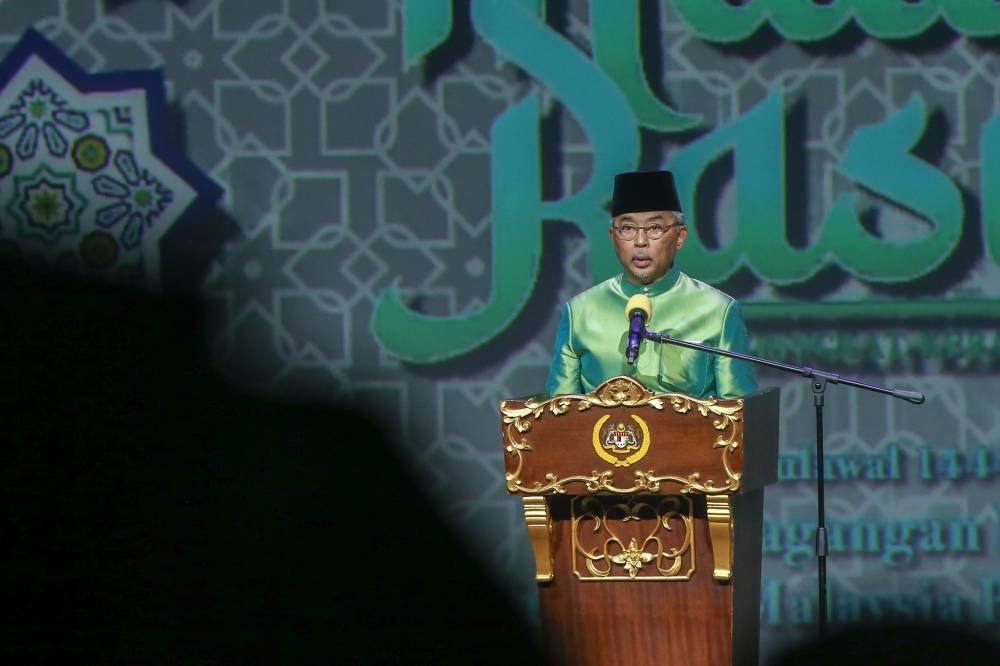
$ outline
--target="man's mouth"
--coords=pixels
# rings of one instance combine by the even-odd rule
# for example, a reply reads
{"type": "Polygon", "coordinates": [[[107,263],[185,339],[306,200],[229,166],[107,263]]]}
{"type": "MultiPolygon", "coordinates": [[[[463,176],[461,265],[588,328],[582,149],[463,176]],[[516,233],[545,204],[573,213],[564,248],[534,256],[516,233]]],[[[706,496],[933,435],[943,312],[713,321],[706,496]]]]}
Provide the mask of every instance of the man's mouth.
{"type": "Polygon", "coordinates": [[[632,258],[632,264],[640,268],[644,268],[649,266],[652,262],[652,258],[645,256],[637,256],[632,258]]]}

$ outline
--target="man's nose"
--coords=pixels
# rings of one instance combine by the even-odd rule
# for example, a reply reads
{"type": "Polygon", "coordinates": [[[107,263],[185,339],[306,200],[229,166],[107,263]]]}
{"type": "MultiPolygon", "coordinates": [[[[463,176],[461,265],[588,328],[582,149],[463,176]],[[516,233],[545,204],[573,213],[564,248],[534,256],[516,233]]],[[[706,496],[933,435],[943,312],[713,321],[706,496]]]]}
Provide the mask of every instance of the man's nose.
{"type": "Polygon", "coordinates": [[[634,240],[634,245],[644,246],[648,244],[648,238],[646,235],[646,229],[642,227],[638,227],[636,233],[634,240]]]}

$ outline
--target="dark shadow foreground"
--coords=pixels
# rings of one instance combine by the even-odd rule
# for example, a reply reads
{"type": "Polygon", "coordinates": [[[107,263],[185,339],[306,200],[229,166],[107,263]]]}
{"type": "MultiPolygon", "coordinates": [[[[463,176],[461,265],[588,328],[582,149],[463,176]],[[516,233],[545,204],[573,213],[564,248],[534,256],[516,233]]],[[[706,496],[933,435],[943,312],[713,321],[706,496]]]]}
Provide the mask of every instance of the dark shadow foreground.
{"type": "Polygon", "coordinates": [[[768,664],[768,666],[945,666],[967,666],[999,663],[1000,657],[1000,643],[980,632],[959,626],[900,621],[868,624],[839,629],[830,633],[826,638],[814,640],[787,650],[768,664]]]}
{"type": "Polygon", "coordinates": [[[462,547],[391,452],[391,445],[368,417],[339,407],[282,404],[231,390],[216,377],[203,347],[199,304],[45,275],[7,274],[0,285],[0,402],[4,421],[0,463],[0,585],[10,618],[0,626],[0,658],[7,663],[249,664],[458,663],[496,664],[539,663],[529,635],[505,596],[462,547]]]}

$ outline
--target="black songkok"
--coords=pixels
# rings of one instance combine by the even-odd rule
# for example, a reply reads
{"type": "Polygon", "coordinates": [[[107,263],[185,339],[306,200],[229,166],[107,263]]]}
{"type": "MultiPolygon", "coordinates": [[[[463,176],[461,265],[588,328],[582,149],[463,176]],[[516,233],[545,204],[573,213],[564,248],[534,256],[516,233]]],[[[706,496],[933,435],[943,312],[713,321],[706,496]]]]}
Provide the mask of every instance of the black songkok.
{"type": "Polygon", "coordinates": [[[621,173],[615,176],[610,216],[615,217],[627,213],[658,211],[682,212],[672,173],[668,171],[641,171],[621,173]]]}

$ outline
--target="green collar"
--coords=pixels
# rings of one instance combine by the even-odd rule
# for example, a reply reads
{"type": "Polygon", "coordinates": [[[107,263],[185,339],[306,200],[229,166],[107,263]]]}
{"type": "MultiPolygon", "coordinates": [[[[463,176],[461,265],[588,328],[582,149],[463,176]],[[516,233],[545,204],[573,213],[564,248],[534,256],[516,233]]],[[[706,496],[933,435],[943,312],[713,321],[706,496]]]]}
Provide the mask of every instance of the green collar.
{"type": "Polygon", "coordinates": [[[657,281],[647,285],[635,285],[625,277],[623,272],[619,277],[619,285],[624,295],[629,298],[634,295],[642,293],[651,297],[660,295],[664,293],[674,286],[679,276],[680,272],[676,261],[669,271],[657,281]]]}

